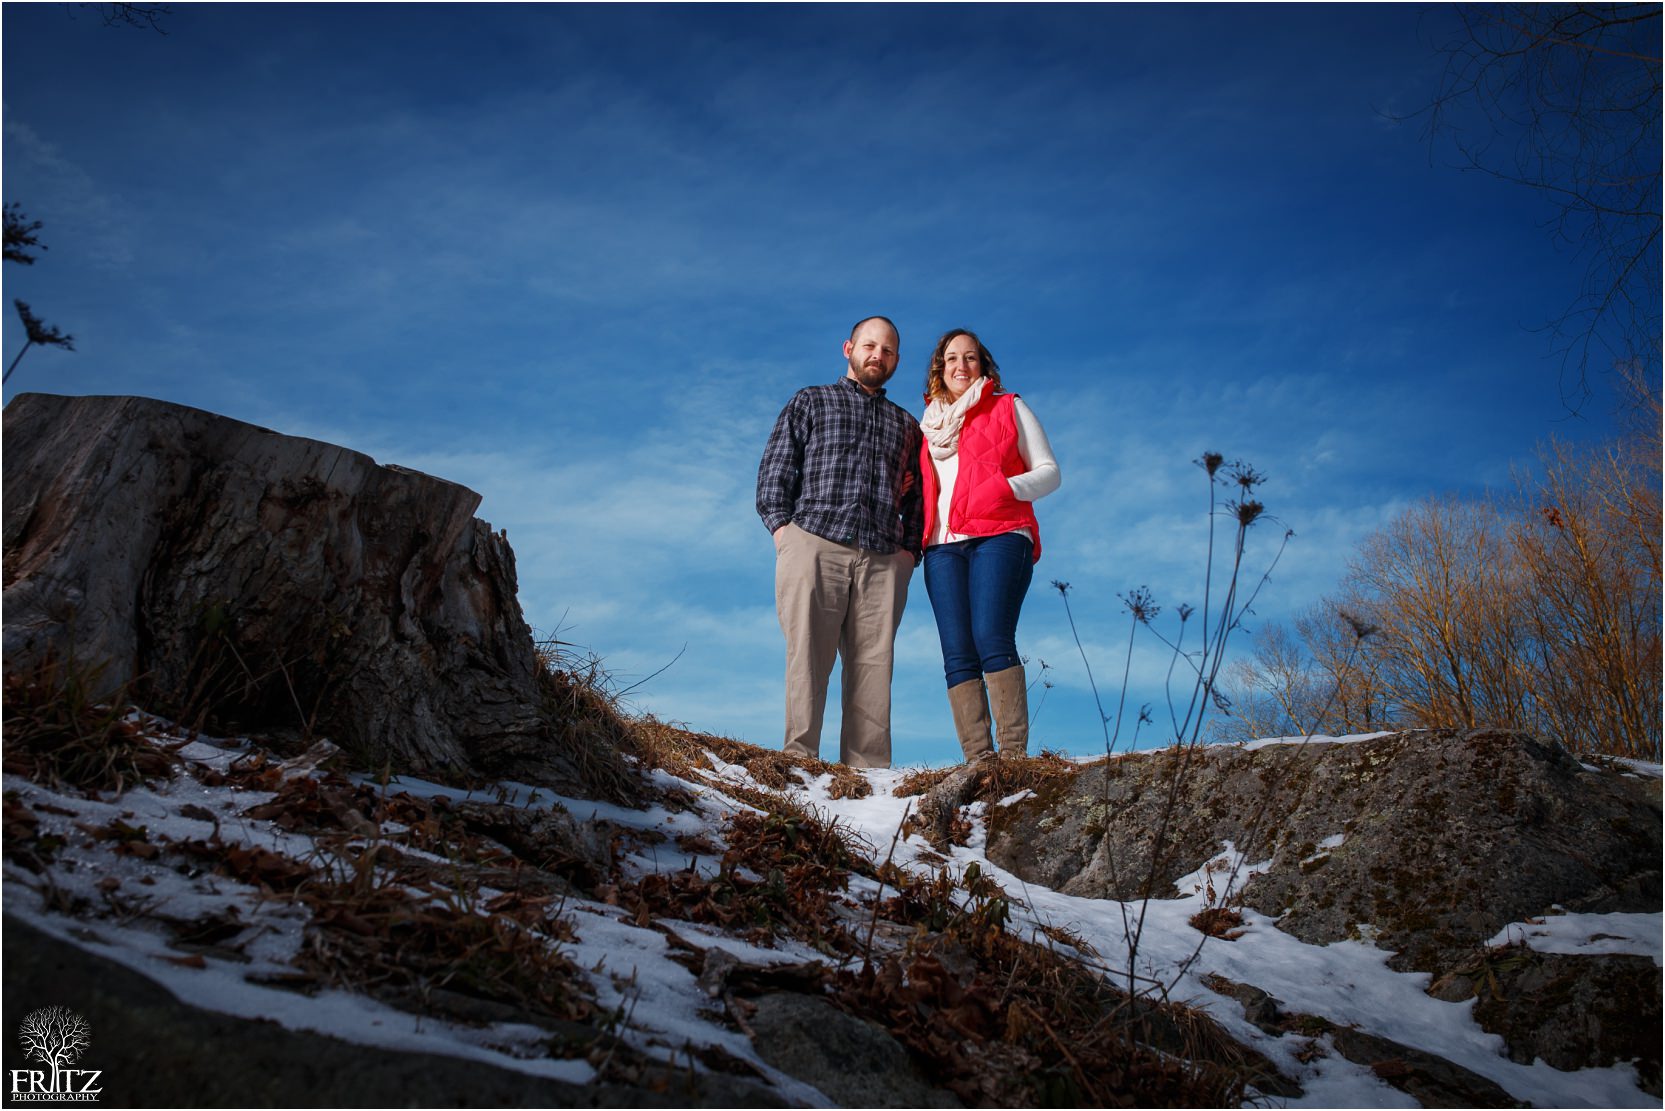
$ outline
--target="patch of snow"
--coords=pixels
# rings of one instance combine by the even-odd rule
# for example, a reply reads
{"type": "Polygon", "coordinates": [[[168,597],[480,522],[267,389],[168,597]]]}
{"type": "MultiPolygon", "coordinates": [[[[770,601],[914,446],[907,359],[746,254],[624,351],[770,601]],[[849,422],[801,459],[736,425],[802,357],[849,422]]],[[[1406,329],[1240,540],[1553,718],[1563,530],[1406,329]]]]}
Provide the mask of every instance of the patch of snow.
{"type": "Polygon", "coordinates": [[[140,928],[99,921],[93,929],[45,911],[37,894],[10,884],[6,911],[52,936],[106,958],[156,982],[184,1004],[241,1018],[270,1020],[289,1030],[319,1033],[359,1045],[408,1052],[432,1053],[474,1060],[535,1075],[582,1084],[593,1078],[595,1070],[584,1060],[549,1059],[540,1045],[548,1034],[525,1027],[500,1025],[480,1031],[397,1010],[359,994],[329,988],[311,996],[251,983],[243,976],[260,968],[210,957],[201,970],[174,963],[158,936],[140,928]],[[502,1046],[524,1045],[528,1057],[482,1044],[489,1041],[502,1046]]]}
{"type": "Polygon", "coordinates": [[[1611,762],[1629,769],[1631,773],[1640,776],[1660,779],[1665,772],[1665,765],[1624,757],[1608,757],[1611,762]]]}
{"type": "Polygon", "coordinates": [[[1336,834],[1325,838],[1318,843],[1316,852],[1302,859],[1299,863],[1301,867],[1329,859],[1332,850],[1344,843],[1345,839],[1345,834],[1336,834]]]}
{"type": "Polygon", "coordinates": [[[1224,906],[1254,876],[1269,871],[1272,861],[1267,860],[1251,866],[1230,840],[1222,841],[1224,852],[1204,863],[1197,871],[1174,880],[1174,889],[1184,895],[1202,895],[1209,906],[1224,906]]]}
{"type": "Polygon", "coordinates": [[[1614,913],[1600,914],[1568,913],[1507,925],[1486,943],[1492,947],[1523,943],[1531,950],[1542,953],[1579,955],[1626,954],[1652,957],[1656,965],[1661,964],[1661,939],[1665,924],[1665,913],[1614,913]]]}
{"type": "Polygon", "coordinates": [[[1331,1040],[1327,1036],[1319,1040],[1331,1049],[1328,1053],[1308,1065],[1297,1064],[1291,1071],[1300,1076],[1303,1092],[1301,1097],[1279,1101],[1280,1106],[1291,1108],[1330,1108],[1353,1107],[1388,1108],[1418,1108],[1422,1106],[1416,1099],[1373,1075],[1361,1076],[1359,1066],[1335,1053],[1331,1040]]]}
{"type": "Polygon", "coordinates": [[[1264,738],[1249,742],[1242,746],[1247,750],[1254,751],[1276,745],[1326,744],[1345,744],[1356,743],[1394,735],[1394,731],[1379,731],[1377,732],[1339,736],[1331,736],[1319,734],[1264,738]]]}

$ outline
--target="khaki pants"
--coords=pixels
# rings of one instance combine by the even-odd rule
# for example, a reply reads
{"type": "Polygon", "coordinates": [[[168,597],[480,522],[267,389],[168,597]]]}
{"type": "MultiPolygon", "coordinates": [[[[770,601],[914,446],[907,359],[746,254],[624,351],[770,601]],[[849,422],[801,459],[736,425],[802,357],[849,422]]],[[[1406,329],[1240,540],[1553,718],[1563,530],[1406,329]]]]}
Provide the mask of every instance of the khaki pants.
{"type": "Polygon", "coordinates": [[[777,539],[776,601],[780,624],[786,640],[786,696],[785,751],[817,759],[828,683],[835,658],[842,657],[843,683],[840,761],[853,767],[889,768],[891,761],[890,718],[894,639],[903,612],[915,559],[907,550],[881,554],[824,539],[788,523],[777,539]]]}

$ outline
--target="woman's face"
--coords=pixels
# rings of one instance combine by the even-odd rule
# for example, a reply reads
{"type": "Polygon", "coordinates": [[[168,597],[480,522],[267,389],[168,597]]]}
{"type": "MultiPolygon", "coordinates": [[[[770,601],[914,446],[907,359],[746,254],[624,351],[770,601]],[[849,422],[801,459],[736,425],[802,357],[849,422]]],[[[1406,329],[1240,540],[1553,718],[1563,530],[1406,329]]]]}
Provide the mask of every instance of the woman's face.
{"type": "Polygon", "coordinates": [[[952,400],[958,400],[965,392],[983,373],[977,344],[969,335],[954,336],[944,351],[944,383],[952,400]]]}

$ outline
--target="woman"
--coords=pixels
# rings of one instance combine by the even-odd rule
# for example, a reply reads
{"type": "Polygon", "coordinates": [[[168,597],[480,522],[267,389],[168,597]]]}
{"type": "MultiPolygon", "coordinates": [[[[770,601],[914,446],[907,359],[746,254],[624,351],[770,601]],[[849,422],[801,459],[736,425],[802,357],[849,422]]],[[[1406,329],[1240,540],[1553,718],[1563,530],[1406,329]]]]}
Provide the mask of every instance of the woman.
{"type": "Polygon", "coordinates": [[[1039,527],[1031,503],[1059,487],[1059,470],[1039,421],[1015,393],[1003,392],[997,363],[973,332],[955,328],[936,343],[926,380],[921,461],[925,514],[925,582],[939,629],[950,705],[965,759],[971,762],[994,756],[994,737],[1002,755],[1025,756],[1029,731],[1026,675],[1015,646],[1015,630],[1021,606],[1041,550],[1039,527]],[[990,700],[996,728],[991,737],[990,700]]]}

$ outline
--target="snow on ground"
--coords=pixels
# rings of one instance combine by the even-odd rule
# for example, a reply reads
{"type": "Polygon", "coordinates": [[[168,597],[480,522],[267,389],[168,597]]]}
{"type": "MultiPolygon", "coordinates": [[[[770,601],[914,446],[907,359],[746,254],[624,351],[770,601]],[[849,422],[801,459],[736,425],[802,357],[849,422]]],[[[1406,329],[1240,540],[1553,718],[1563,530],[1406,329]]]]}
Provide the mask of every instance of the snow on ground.
{"type": "Polygon", "coordinates": [[[1338,737],[1319,734],[1264,738],[1247,743],[1243,747],[1248,750],[1253,751],[1276,745],[1285,745],[1355,743],[1392,735],[1392,732],[1372,732],[1374,733],[1355,734],[1338,737]]]}
{"type": "Polygon", "coordinates": [[[1661,915],[1641,913],[1586,914],[1566,913],[1510,924],[1488,941],[1488,947],[1524,943],[1529,949],[1544,953],[1578,955],[1627,954],[1651,957],[1658,966],[1661,962],[1661,915]]]}
{"type": "MultiPolygon", "coordinates": [[[[1390,952],[1359,941],[1313,946],[1277,930],[1271,919],[1245,909],[1243,933],[1234,941],[1207,939],[1188,920],[1206,906],[1201,873],[1178,884],[1180,897],[1141,904],[1070,896],[1028,884],[985,859],[981,825],[966,846],[952,849],[952,866],[962,868],[974,861],[1022,904],[1014,908],[1014,930],[1060,925],[1078,934],[1100,954],[1089,962],[1125,980],[1129,932],[1140,938],[1135,974],[1168,985],[1171,998],[1205,1007],[1229,1032],[1265,1053],[1306,1087],[1305,1097],[1283,1104],[1292,1107],[1416,1106],[1414,1100],[1339,1056],[1322,1058],[1316,1067],[1295,1060],[1296,1037],[1271,1038],[1243,1018],[1241,1005],[1206,988],[1201,979],[1210,972],[1266,990],[1293,1011],[1314,1014],[1439,1055],[1492,1080],[1523,1101],[1554,1107],[1658,1107],[1659,1101],[1641,1090],[1630,1065],[1565,1073],[1542,1062],[1523,1066],[1504,1057],[1502,1038],[1482,1030],[1470,1015],[1474,1001],[1448,1004],[1424,994],[1431,978],[1424,973],[1399,973],[1386,967],[1390,952]]],[[[1573,922],[1559,929],[1536,924],[1527,929],[1550,932],[1528,938],[1534,948],[1564,952],[1640,952],[1661,958],[1662,914],[1562,915],[1573,922]],[[1626,940],[1587,943],[1588,937],[1610,934],[1626,940]],[[1547,949],[1551,933],[1570,948],[1547,949]]],[[[839,818],[885,852],[910,801],[891,794],[903,772],[865,772],[876,789],[866,800],[833,800],[820,784],[805,791],[815,807],[839,818]]],[[[1218,888],[1234,873],[1242,883],[1257,866],[1236,860],[1229,844],[1208,868],[1218,888]]],[[[909,862],[930,848],[913,838],[898,845],[896,859],[909,862]]],[[[1368,738],[1314,738],[1349,743],[1368,738]]]]}
{"type": "Polygon", "coordinates": [[[1635,759],[1623,757],[1608,757],[1609,761],[1615,765],[1625,768],[1629,773],[1642,777],[1659,779],[1665,772],[1665,765],[1651,763],[1635,759]]]}
{"type": "MultiPolygon", "coordinates": [[[[372,1046],[443,1053],[579,1083],[594,1075],[588,1063],[540,1057],[540,1031],[524,1026],[469,1027],[413,1016],[342,990],[309,996],[247,982],[249,972],[279,971],[300,946],[306,911],[209,871],[191,876],[166,863],[113,854],[109,842],[87,839],[83,830],[117,821],[180,841],[205,837],[217,826],[223,842],[304,856],[312,848],[305,837],[242,815],[271,794],[204,785],[186,777],[107,800],[88,800],[7,774],[4,792],[28,805],[65,842],[53,865],[51,884],[7,859],[3,886],[5,909],[49,933],[105,956],[160,982],[186,1003],[372,1046]],[[241,963],[206,954],[200,962],[183,961],[148,914],[184,921],[230,909],[260,935],[241,963]],[[54,911],[69,899],[107,905],[118,891],[133,902],[120,914],[73,918],[54,911]]],[[[1125,982],[1131,934],[1139,939],[1134,975],[1167,986],[1170,996],[1205,1008],[1233,1035],[1256,1047],[1302,1084],[1306,1094],[1288,1107],[1415,1107],[1413,1099],[1334,1053],[1306,1063],[1296,1057],[1308,1039],[1269,1036],[1245,1020],[1241,1006],[1204,986],[1210,972],[1267,991],[1291,1010],[1317,1015],[1438,1054],[1496,1082],[1521,1101],[1556,1107],[1656,1107],[1629,1065],[1569,1072],[1512,1062],[1471,1017],[1472,1002],[1444,1003],[1425,994],[1428,976],[1388,969],[1388,953],[1366,942],[1306,945],[1249,910],[1236,940],[1209,939],[1188,924],[1215,888],[1216,906],[1230,884],[1248,882],[1257,866],[1222,844],[1220,857],[1176,886],[1175,898],[1143,904],[1068,896],[1028,884],[984,859],[984,828],[978,822],[968,845],[951,848],[949,867],[960,870],[975,863],[1014,896],[1013,928],[1024,934],[1061,926],[1087,942],[1099,955],[1081,960],[1125,982]]],[[[711,1044],[757,1066],[787,1099],[806,1105],[827,1105],[825,1096],[759,1061],[746,1036],[721,1023],[691,972],[670,958],[666,934],[633,925],[618,907],[574,898],[565,905],[578,935],[563,951],[593,982],[600,1005],[627,1015],[621,1035],[642,1049],[711,1044]]],[[[827,775],[802,786],[801,801],[862,838],[876,856],[932,874],[942,859],[918,838],[897,838],[914,800],[894,795],[904,770],[870,770],[871,796],[834,800],[827,775]]],[[[718,831],[729,813],[748,808],[712,787],[677,782],[697,799],[693,810],[631,809],[510,783],[474,797],[544,808],[563,806],[579,819],[599,817],[626,827],[675,835],[718,831]]],[[[1661,958],[1661,914],[1566,914],[1509,926],[1492,943],[1522,942],[1544,952],[1624,952],[1661,958]]],[[[763,949],[693,923],[671,923],[671,929],[702,947],[719,946],[761,965],[826,958],[791,940],[763,949]]],[[[690,855],[667,845],[634,851],[626,866],[646,872],[684,868],[690,855]]],[[[198,742],[180,752],[191,761],[222,769],[243,753],[238,744],[198,742]]],[[[418,797],[467,797],[455,790],[404,777],[384,788],[418,797]]],[[[742,766],[719,764],[721,778],[744,785],[750,777],[742,766]]],[[[696,858],[702,870],[715,870],[715,857],[696,858]]],[[[1313,738],[1348,743],[1364,738],[1313,738]]]]}

